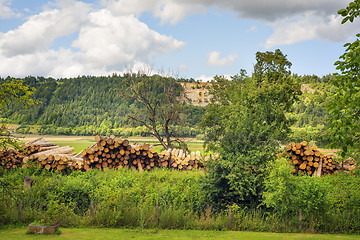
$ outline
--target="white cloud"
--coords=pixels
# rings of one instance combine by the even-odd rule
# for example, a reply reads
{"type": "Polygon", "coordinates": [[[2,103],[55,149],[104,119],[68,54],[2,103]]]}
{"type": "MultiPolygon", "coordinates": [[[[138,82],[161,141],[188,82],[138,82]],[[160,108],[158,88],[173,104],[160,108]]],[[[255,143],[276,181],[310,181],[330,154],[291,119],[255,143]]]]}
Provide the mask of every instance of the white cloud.
{"type": "Polygon", "coordinates": [[[212,81],[214,77],[212,76],[209,77],[209,76],[202,75],[196,78],[195,79],[195,80],[203,82],[208,82],[212,81]]]}
{"type": "Polygon", "coordinates": [[[287,45],[308,40],[315,39],[319,39],[336,42],[346,41],[352,38],[357,33],[360,28],[360,22],[341,24],[342,18],[341,16],[331,15],[325,18],[320,17],[313,13],[309,13],[304,16],[296,20],[285,19],[274,24],[272,24],[274,31],[272,35],[268,38],[265,44],[265,48],[269,49],[279,45],[287,45]]]}
{"type": "Polygon", "coordinates": [[[10,6],[11,1],[9,0],[0,0],[0,19],[3,18],[9,18],[17,16],[9,6],[10,6]]]}
{"type": "Polygon", "coordinates": [[[87,15],[90,9],[88,5],[81,2],[74,2],[70,6],[60,9],[47,10],[40,13],[41,14],[31,16],[25,23],[16,29],[3,34],[0,32],[0,54],[3,54],[9,57],[21,54],[27,54],[34,53],[38,51],[46,51],[53,41],[57,38],[68,35],[78,30],[83,23],[87,20],[87,15]]]}
{"type": "MultiPolygon", "coordinates": [[[[213,80],[215,76],[208,76],[202,75],[199,77],[195,78],[195,80],[198,80],[204,82],[209,82],[213,80]]],[[[232,76],[227,74],[220,76],[223,77],[228,80],[232,80],[232,76]]]]}
{"type": "Polygon", "coordinates": [[[5,33],[0,33],[0,73],[4,76],[20,77],[30,75],[36,75],[58,77],[67,77],[81,75],[106,75],[115,72],[121,72],[127,67],[139,66],[152,60],[155,55],[167,53],[169,51],[182,49],[184,43],[175,39],[152,30],[133,15],[125,15],[115,16],[106,9],[96,10],[92,9],[87,4],[71,0],[57,1],[55,5],[49,5],[43,12],[32,16],[22,25],[15,29],[5,33]],[[78,38],[74,40],[70,48],[61,48],[57,50],[50,49],[51,44],[58,38],[66,36],[79,32],[78,38]]]}
{"type": "Polygon", "coordinates": [[[247,31],[248,32],[252,32],[257,31],[257,27],[252,25],[247,31]]]}
{"type": "Polygon", "coordinates": [[[180,64],[177,68],[180,70],[184,70],[182,71],[187,70],[187,66],[185,64],[180,64]]]}
{"type": "Polygon", "coordinates": [[[140,21],[132,15],[127,15],[113,16],[108,10],[104,9],[90,14],[90,23],[81,28],[78,39],[74,42],[72,46],[80,49],[84,56],[84,61],[90,63],[89,67],[111,67],[129,64],[136,60],[145,62],[149,61],[151,57],[168,52],[170,50],[178,50],[185,44],[173,38],[162,35],[148,28],[148,26],[140,21]]]}
{"type": "Polygon", "coordinates": [[[181,20],[188,15],[200,12],[206,12],[207,6],[202,3],[196,3],[196,1],[188,1],[166,0],[107,0],[102,0],[103,4],[114,14],[119,15],[123,15],[134,14],[138,16],[142,13],[148,11],[152,12],[154,16],[160,18],[162,24],[168,23],[172,24],[176,24],[181,20]]]}
{"type": "Polygon", "coordinates": [[[213,52],[208,53],[208,59],[207,64],[211,66],[222,66],[231,65],[237,58],[237,54],[230,54],[229,56],[221,58],[220,56],[220,52],[216,51],[211,51],[213,52]]]}
{"type": "Polygon", "coordinates": [[[338,27],[338,21],[337,10],[345,7],[349,4],[350,0],[274,0],[254,0],[250,1],[240,0],[224,0],[220,1],[216,0],[149,0],[145,1],[141,0],[103,0],[115,14],[129,14],[131,13],[139,15],[143,12],[148,11],[152,12],[155,17],[159,17],[162,23],[170,22],[172,25],[189,15],[200,12],[205,12],[209,7],[214,7],[236,13],[239,18],[253,19],[269,25],[273,27],[274,31],[265,44],[268,48],[284,44],[290,44],[311,39],[315,39],[334,41],[345,41],[354,35],[354,28],[346,27],[338,27]],[[339,29],[342,34],[339,34],[339,29]]]}

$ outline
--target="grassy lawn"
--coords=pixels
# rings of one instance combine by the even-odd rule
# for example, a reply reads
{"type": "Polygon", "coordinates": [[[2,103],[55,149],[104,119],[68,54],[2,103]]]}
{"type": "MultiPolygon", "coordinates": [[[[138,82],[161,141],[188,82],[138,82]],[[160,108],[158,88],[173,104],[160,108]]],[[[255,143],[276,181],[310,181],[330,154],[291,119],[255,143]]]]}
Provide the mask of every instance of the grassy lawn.
{"type": "Polygon", "coordinates": [[[2,240],[15,239],[20,239],[24,240],[33,239],[61,239],[70,240],[74,239],[78,240],[91,239],[165,239],[194,239],[199,240],[204,239],[227,239],[231,240],[235,239],[254,240],[268,239],[275,240],[308,239],[342,239],[347,240],[356,239],[360,239],[360,235],[321,234],[288,233],[273,233],[257,232],[235,231],[209,231],[187,230],[143,230],[121,229],[116,229],[112,228],[108,229],[84,228],[61,228],[61,235],[38,235],[26,234],[27,228],[16,228],[14,229],[0,229],[0,235],[2,240]]]}

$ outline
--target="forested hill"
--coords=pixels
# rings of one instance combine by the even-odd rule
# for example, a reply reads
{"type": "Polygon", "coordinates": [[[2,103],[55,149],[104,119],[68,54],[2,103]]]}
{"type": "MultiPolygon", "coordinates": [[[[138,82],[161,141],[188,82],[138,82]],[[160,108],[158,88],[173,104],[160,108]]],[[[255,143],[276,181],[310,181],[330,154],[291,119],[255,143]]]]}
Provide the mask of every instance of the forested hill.
{"type": "MultiPolygon", "coordinates": [[[[25,83],[36,89],[34,96],[35,100],[41,101],[41,103],[24,110],[19,107],[11,107],[2,117],[15,123],[31,125],[41,125],[40,133],[45,134],[74,134],[85,135],[97,133],[100,134],[105,134],[110,132],[114,129],[123,128],[134,126],[133,122],[128,120],[127,115],[135,111],[141,111],[142,106],[130,98],[123,97],[121,93],[128,93],[127,84],[130,79],[126,76],[120,76],[115,75],[106,77],[95,77],[85,76],[67,79],[58,79],[38,77],[27,77],[23,79],[25,83]]],[[[185,124],[189,128],[197,124],[200,120],[204,110],[203,108],[190,105],[183,103],[183,109],[186,113],[185,124]]],[[[162,89],[152,89],[152,97],[159,97],[158,93],[162,89]]],[[[160,76],[152,76],[153,81],[159,81],[160,76]]]]}
{"type": "MultiPolygon", "coordinates": [[[[38,77],[27,77],[23,79],[25,83],[35,88],[34,99],[41,101],[41,103],[24,110],[19,107],[10,107],[8,111],[2,114],[2,121],[21,124],[25,133],[28,125],[40,125],[39,134],[67,134],[82,135],[105,134],[112,133],[122,135],[132,135],[142,133],[141,127],[136,133],[133,128],[129,133],[129,127],[138,126],[127,119],[127,115],[137,111],[142,111],[142,106],[130,99],[120,95],[127,90],[128,77],[124,76],[112,75],[114,76],[100,77],[85,76],[67,79],[58,79],[38,77]]],[[[292,116],[297,120],[293,126],[294,133],[290,138],[295,141],[308,140],[325,141],[326,129],[326,108],[325,103],[333,92],[333,88],[328,81],[335,76],[327,75],[321,78],[314,75],[310,76],[294,76],[302,85],[303,94],[294,106],[294,112],[292,116]]],[[[185,94],[192,99],[193,104],[202,106],[194,106],[183,102],[183,109],[186,114],[185,127],[179,127],[178,132],[183,136],[195,136],[201,132],[196,128],[205,110],[204,106],[209,102],[206,88],[209,84],[200,83],[193,80],[182,79],[177,81],[180,89],[182,86],[185,94]]],[[[160,89],[152,89],[152,98],[158,98],[160,89]]],[[[154,76],[153,81],[159,81],[160,76],[154,76]]],[[[0,79],[1,82],[7,79],[0,79]]]]}

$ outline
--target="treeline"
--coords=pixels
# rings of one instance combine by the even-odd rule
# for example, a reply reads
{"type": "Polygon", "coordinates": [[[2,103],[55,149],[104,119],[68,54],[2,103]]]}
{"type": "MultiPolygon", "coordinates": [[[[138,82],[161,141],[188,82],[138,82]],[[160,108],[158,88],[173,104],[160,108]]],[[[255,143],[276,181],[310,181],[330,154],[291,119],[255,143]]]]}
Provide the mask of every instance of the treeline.
{"type": "MultiPolygon", "coordinates": [[[[132,99],[123,96],[127,91],[131,75],[126,75],[122,76],[116,75],[104,77],[97,77],[83,76],[75,78],[64,78],[58,79],[39,77],[27,77],[23,79],[24,83],[36,89],[34,93],[34,99],[38,104],[28,109],[22,109],[17,106],[9,106],[8,110],[1,116],[14,123],[18,123],[22,125],[21,133],[27,133],[31,129],[25,125],[38,125],[42,126],[38,130],[38,134],[80,135],[109,134],[117,134],[125,136],[139,135],[141,128],[129,130],[128,129],[139,125],[131,121],[127,117],[128,115],[135,112],[143,111],[143,106],[132,99]]],[[[184,127],[177,127],[177,132],[172,132],[173,135],[177,134],[183,137],[195,136],[200,133],[194,128],[199,121],[205,109],[183,103],[181,110],[184,116],[184,127]]],[[[161,81],[161,76],[155,75],[150,78],[154,84],[152,91],[153,97],[160,98],[164,96],[158,94],[161,90],[156,82],[161,81]]],[[[5,81],[8,79],[0,79],[0,81],[5,81]]],[[[179,90],[182,86],[178,84],[179,90]]]]}
{"type": "MultiPolygon", "coordinates": [[[[74,135],[102,135],[139,136],[147,129],[127,119],[127,115],[137,111],[142,111],[142,106],[133,100],[120,95],[127,91],[127,83],[129,83],[129,75],[122,76],[113,75],[104,77],[83,76],[75,78],[66,78],[58,79],[39,77],[27,77],[23,78],[24,83],[35,88],[34,97],[38,104],[28,109],[22,109],[17,106],[10,106],[1,117],[9,122],[22,124],[19,133],[27,134],[33,131],[28,125],[40,125],[36,130],[37,134],[74,135]]],[[[327,140],[326,123],[327,114],[325,102],[333,95],[335,89],[329,82],[335,75],[327,75],[320,77],[313,75],[298,76],[293,75],[302,86],[303,93],[294,105],[294,110],[291,116],[295,121],[292,128],[293,132],[286,142],[316,141],[319,146],[324,146],[328,144],[327,140]]],[[[207,108],[189,105],[184,103],[182,107],[185,116],[184,126],[176,126],[176,131],[171,134],[185,137],[193,137],[203,133],[197,126],[207,108]]],[[[178,79],[178,82],[194,82],[194,79],[178,79]]],[[[153,96],[158,97],[159,89],[154,89],[153,96]]],[[[151,80],[159,81],[161,77],[154,75],[151,80]]],[[[1,82],[8,79],[0,79],[1,82]]]]}

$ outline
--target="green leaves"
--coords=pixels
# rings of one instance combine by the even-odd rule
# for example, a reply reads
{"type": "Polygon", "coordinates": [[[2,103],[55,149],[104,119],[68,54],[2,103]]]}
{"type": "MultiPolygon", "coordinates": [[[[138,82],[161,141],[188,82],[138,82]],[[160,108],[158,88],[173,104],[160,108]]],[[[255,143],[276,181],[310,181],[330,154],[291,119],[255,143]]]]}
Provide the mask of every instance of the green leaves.
{"type": "Polygon", "coordinates": [[[360,14],[360,2],[359,0],[355,0],[355,1],[349,3],[349,5],[345,8],[347,9],[342,9],[338,10],[338,14],[344,17],[342,21],[342,24],[346,23],[348,21],[353,22],[355,18],[357,18],[360,14]]]}
{"type": "Polygon", "coordinates": [[[243,70],[240,75],[233,76],[231,81],[220,77],[214,79],[211,93],[215,96],[214,100],[210,105],[203,119],[203,126],[206,130],[206,134],[208,146],[217,146],[220,152],[221,158],[209,166],[209,170],[204,181],[204,188],[211,203],[220,208],[233,203],[243,206],[256,207],[262,201],[263,183],[266,164],[272,160],[278,148],[278,141],[284,138],[289,131],[288,129],[292,122],[284,115],[290,111],[292,105],[300,93],[300,87],[290,75],[289,69],[291,64],[279,49],[274,52],[257,53],[257,62],[255,66],[255,72],[252,78],[246,76],[243,70]]]}
{"type": "MultiPolygon", "coordinates": [[[[336,92],[328,103],[327,110],[330,115],[328,119],[330,132],[331,132],[332,140],[331,146],[335,148],[342,148],[342,153],[340,154],[344,157],[360,150],[360,140],[359,136],[360,130],[360,111],[359,109],[360,95],[360,42],[358,38],[352,43],[346,43],[344,46],[346,49],[344,54],[339,57],[339,60],[334,63],[337,70],[342,72],[336,75],[336,79],[331,81],[336,88],[336,92]]],[[[339,10],[339,15],[346,16],[342,22],[349,20],[352,22],[359,14],[360,0],[355,1],[350,3],[346,9],[339,10]]],[[[360,37],[359,33],[356,37],[360,37]]]]}

